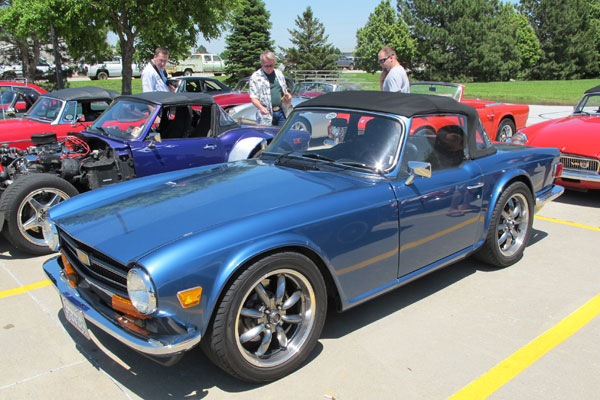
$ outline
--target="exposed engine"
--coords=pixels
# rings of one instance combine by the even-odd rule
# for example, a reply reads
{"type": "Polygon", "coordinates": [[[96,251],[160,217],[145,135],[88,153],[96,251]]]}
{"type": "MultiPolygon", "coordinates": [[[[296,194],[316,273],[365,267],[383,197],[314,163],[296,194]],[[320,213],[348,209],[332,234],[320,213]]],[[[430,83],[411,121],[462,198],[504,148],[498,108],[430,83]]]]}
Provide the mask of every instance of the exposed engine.
{"type": "Polygon", "coordinates": [[[26,150],[21,150],[3,143],[0,147],[0,189],[4,189],[20,175],[35,173],[52,173],[70,182],[81,191],[86,191],[122,181],[134,178],[135,174],[133,161],[129,155],[118,156],[113,148],[103,141],[98,139],[84,137],[77,134],[67,136],[64,140],[58,141],[55,133],[43,133],[30,136],[33,144],[26,150]]]}

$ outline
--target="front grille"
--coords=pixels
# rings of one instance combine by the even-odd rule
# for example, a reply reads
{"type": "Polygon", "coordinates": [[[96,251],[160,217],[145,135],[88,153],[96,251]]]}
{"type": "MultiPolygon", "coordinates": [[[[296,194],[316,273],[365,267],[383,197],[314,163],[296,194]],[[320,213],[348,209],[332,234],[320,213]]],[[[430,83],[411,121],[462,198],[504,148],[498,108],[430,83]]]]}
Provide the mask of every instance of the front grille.
{"type": "Polygon", "coordinates": [[[560,160],[565,168],[598,173],[600,165],[600,163],[597,159],[573,155],[561,154],[560,160]]]}
{"type": "Polygon", "coordinates": [[[106,290],[127,298],[127,275],[129,268],[113,260],[89,246],[80,242],[60,230],[59,234],[61,239],[62,249],[71,265],[88,281],[92,284],[106,290]],[[86,255],[89,263],[82,262],[86,255]]]}

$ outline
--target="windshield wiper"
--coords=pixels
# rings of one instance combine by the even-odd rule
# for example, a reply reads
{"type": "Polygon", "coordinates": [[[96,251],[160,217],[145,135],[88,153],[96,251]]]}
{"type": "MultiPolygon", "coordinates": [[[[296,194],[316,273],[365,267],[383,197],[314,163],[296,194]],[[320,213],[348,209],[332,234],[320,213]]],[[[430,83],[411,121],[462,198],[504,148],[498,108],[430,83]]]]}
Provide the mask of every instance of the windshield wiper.
{"type": "Polygon", "coordinates": [[[110,136],[109,135],[108,131],[104,128],[99,126],[95,127],[92,128],[97,131],[98,131],[102,134],[106,136],[110,136]]]}

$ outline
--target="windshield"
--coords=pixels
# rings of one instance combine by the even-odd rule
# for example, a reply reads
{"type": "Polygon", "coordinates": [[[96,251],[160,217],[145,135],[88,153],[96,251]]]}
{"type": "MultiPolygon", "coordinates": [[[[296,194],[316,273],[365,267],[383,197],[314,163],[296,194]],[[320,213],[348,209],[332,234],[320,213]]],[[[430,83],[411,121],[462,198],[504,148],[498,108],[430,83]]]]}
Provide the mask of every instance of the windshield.
{"type": "Polygon", "coordinates": [[[63,100],[56,99],[42,96],[38,99],[31,108],[24,116],[44,121],[54,121],[59,115],[62,108],[65,103],[63,100]]]}
{"type": "Polygon", "coordinates": [[[575,109],[575,113],[579,113],[598,114],[600,113],[600,93],[590,93],[592,94],[585,95],[576,107],[575,109]]]}
{"type": "Polygon", "coordinates": [[[370,172],[383,172],[392,168],[396,163],[399,145],[403,131],[402,126],[398,120],[377,114],[354,111],[341,112],[328,110],[296,110],[268,148],[266,154],[277,155],[278,159],[282,160],[287,157],[314,160],[334,166],[363,170],[370,172]]]}
{"type": "Polygon", "coordinates": [[[410,93],[421,94],[425,94],[436,95],[453,98],[454,100],[461,101],[462,97],[462,86],[454,84],[445,84],[437,82],[414,82],[410,84],[410,93]]]}
{"type": "Polygon", "coordinates": [[[0,103],[3,105],[10,105],[16,95],[16,93],[12,91],[8,90],[2,90],[1,92],[0,103]]]}
{"type": "Polygon", "coordinates": [[[139,137],[148,123],[152,119],[156,106],[145,103],[128,100],[121,100],[114,103],[91,125],[90,130],[100,132],[101,134],[108,135],[124,139],[134,139],[139,137]]]}
{"type": "Polygon", "coordinates": [[[301,82],[294,87],[293,94],[297,94],[300,95],[306,92],[312,92],[327,93],[331,92],[336,91],[335,85],[330,83],[320,82],[301,82]]]}

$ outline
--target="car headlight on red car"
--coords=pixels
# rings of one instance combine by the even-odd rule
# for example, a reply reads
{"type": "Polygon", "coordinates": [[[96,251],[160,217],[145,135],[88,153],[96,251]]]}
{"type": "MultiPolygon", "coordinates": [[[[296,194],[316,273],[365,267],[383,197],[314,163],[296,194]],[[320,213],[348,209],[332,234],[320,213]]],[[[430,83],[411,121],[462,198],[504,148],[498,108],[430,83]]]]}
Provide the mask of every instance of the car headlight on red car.
{"type": "Polygon", "coordinates": [[[127,280],[127,291],[132,304],[141,314],[148,315],[155,312],[157,303],[156,298],[156,292],[153,284],[147,272],[137,267],[135,267],[128,271],[127,280]]]}
{"type": "Polygon", "coordinates": [[[527,136],[522,132],[518,130],[512,137],[507,140],[507,142],[521,145],[525,144],[528,140],[527,136]]]}

